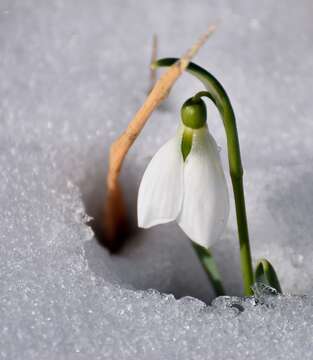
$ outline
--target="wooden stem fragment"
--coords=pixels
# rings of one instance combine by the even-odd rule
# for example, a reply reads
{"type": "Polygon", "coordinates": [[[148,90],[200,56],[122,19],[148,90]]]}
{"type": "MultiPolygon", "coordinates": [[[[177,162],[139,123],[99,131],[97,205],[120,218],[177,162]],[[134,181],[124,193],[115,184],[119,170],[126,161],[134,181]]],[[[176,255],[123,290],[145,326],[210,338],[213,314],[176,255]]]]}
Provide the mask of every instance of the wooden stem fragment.
{"type": "Polygon", "coordinates": [[[105,235],[109,245],[115,242],[126,222],[126,213],[121,190],[118,179],[125,158],[130,148],[140,133],[152,112],[167,96],[171,88],[186,68],[191,60],[213,32],[216,26],[210,26],[208,29],[188,51],[161,76],[154,86],[143,104],[132,119],[124,132],[111,145],[109,153],[109,164],[107,176],[107,192],[104,219],[104,227],[105,235]]]}
{"type": "Polygon", "coordinates": [[[148,93],[150,93],[154,86],[156,82],[157,78],[157,69],[154,67],[153,66],[154,62],[156,62],[158,55],[158,38],[156,34],[153,35],[152,44],[152,49],[150,65],[150,84],[149,88],[148,93]]]}

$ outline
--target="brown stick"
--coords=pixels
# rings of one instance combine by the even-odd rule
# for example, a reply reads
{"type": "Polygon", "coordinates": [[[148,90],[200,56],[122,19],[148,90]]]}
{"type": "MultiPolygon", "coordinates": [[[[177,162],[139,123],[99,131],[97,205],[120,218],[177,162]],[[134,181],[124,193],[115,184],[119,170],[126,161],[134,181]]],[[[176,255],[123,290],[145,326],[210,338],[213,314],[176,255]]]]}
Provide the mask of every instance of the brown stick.
{"type": "Polygon", "coordinates": [[[207,31],[199,39],[180,59],[167,70],[155,84],[146,100],[129,124],[127,128],[117,140],[111,144],[109,155],[109,165],[107,177],[107,199],[105,219],[107,236],[113,240],[116,233],[116,227],[123,223],[117,217],[126,215],[121,202],[122,198],[120,188],[118,183],[118,179],[122,166],[124,160],[130,148],[138,136],[153,111],[167,96],[172,86],[186,68],[191,60],[213,32],[216,26],[210,26],[207,31]],[[117,212],[116,208],[120,209],[117,212]]]}
{"type": "Polygon", "coordinates": [[[152,44],[152,48],[150,66],[150,83],[148,93],[150,93],[154,86],[156,82],[157,78],[157,69],[154,67],[153,66],[154,63],[157,59],[158,55],[158,38],[156,34],[153,35],[152,44]]]}
{"type": "Polygon", "coordinates": [[[139,134],[153,111],[167,96],[168,92],[174,83],[186,68],[191,60],[215,29],[215,27],[210,26],[207,32],[199,38],[199,40],[183,55],[181,59],[170,67],[161,77],[156,83],[151,92],[142,106],[131,121],[125,131],[110,147],[109,162],[109,169],[107,177],[107,183],[108,189],[114,188],[120,172],[124,158],[133,143],[139,134]]]}

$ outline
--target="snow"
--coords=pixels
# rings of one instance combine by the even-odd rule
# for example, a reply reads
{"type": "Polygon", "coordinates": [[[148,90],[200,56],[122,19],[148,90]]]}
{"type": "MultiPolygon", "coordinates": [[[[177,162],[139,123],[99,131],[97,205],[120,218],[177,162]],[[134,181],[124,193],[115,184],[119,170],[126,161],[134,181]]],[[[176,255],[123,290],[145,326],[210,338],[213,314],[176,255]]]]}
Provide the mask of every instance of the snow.
{"type": "MultiPolygon", "coordinates": [[[[240,1],[235,4],[228,1],[119,1],[107,0],[11,1],[1,0],[0,5],[0,258],[0,359],[209,359],[213,358],[242,359],[311,359],[313,354],[312,335],[313,328],[312,207],[312,137],[313,133],[311,87],[313,65],[311,1],[240,1]],[[159,35],[160,56],[180,56],[209,23],[220,21],[218,30],[194,60],[209,70],[223,83],[233,103],[237,118],[245,172],[245,185],[249,225],[254,262],[261,257],[267,257],[276,268],[284,291],[290,295],[266,298],[263,302],[242,298],[237,238],[233,204],[228,228],[213,250],[225,281],[228,297],[215,299],[212,306],[213,292],[189,242],[174,223],[143,231],[136,230],[136,194],[141,176],[151,156],[174,133],[178,123],[180,104],[196,91],[202,90],[201,84],[186,74],[175,86],[170,97],[152,117],[127,158],[122,175],[123,188],[134,229],[128,242],[119,254],[111,255],[97,243],[87,221],[98,213],[103,201],[108,146],[124,128],[143,100],[149,87],[148,66],[153,32],[159,35]]],[[[226,170],[225,138],[217,112],[209,105],[209,126],[221,148],[226,170]]]]}

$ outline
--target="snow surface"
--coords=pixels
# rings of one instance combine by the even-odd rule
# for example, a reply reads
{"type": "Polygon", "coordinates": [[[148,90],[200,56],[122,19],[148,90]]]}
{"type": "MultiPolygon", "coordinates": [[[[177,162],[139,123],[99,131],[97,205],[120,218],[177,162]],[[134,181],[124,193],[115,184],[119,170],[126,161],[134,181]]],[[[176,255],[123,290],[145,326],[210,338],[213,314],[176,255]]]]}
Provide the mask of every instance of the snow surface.
{"type": "MultiPolygon", "coordinates": [[[[311,0],[291,1],[180,1],[62,0],[56,1],[0,0],[0,196],[1,210],[0,275],[0,359],[312,359],[313,309],[313,254],[312,115],[313,29],[311,0]],[[205,306],[213,299],[213,293],[188,241],[174,223],[146,231],[135,231],[121,253],[113,256],[98,244],[86,222],[97,213],[103,202],[107,152],[110,142],[122,131],[145,97],[148,86],[148,67],[152,34],[157,32],[160,43],[160,56],[180,56],[209,23],[220,21],[220,28],[194,60],[216,75],[225,86],[232,100],[237,117],[244,164],[247,207],[254,261],[263,255],[275,265],[285,292],[307,296],[289,296],[269,298],[263,303],[237,297],[215,299],[212,306],[205,306]]],[[[153,116],[127,158],[122,176],[132,221],[136,218],[136,191],[145,166],[158,147],[175,132],[181,102],[203,87],[195,80],[186,74],[174,88],[169,99],[153,116]]],[[[234,208],[226,232],[213,249],[229,295],[241,295],[241,285],[234,208]]],[[[210,106],[210,128],[221,147],[225,149],[224,132],[215,109],[210,106]]]]}

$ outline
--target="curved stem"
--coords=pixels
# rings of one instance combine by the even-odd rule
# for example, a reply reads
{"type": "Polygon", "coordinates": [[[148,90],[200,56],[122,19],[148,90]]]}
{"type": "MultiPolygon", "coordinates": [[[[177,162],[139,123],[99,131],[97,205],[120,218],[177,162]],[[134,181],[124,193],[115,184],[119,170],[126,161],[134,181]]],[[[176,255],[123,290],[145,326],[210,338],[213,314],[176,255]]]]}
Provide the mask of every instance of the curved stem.
{"type": "MultiPolygon", "coordinates": [[[[235,117],[230,101],[226,92],[223,87],[216,78],[204,69],[194,63],[190,63],[186,70],[191,74],[197,77],[204,85],[208,91],[211,99],[217,107],[223,121],[227,139],[229,166],[233,189],[235,202],[240,249],[241,268],[245,295],[252,295],[252,287],[254,280],[249,240],[246,212],[242,176],[243,178],[243,170],[241,160],[240,150],[235,117]]],[[[157,61],[154,66],[164,67],[169,66],[179,60],[175,58],[165,58],[157,61]]]]}

